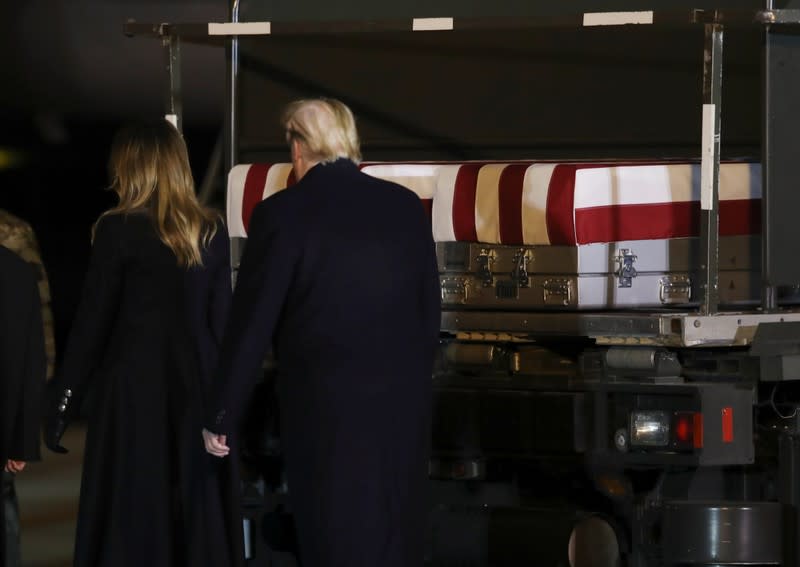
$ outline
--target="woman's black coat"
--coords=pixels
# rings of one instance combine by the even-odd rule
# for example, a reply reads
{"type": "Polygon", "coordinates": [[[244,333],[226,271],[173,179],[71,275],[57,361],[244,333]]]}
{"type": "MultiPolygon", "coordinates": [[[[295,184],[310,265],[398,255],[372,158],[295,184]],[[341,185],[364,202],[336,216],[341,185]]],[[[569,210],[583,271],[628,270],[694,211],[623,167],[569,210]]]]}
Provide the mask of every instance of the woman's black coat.
{"type": "Polygon", "coordinates": [[[74,414],[83,394],[92,386],[74,560],[75,567],[197,567],[228,567],[241,561],[241,521],[235,462],[217,460],[205,453],[201,433],[203,403],[211,368],[216,364],[218,344],[230,304],[229,242],[222,223],[203,255],[204,267],[187,270],[179,267],[172,251],[160,241],[149,216],[143,213],[105,215],[97,225],[88,274],[57,380],[57,387],[75,392],[65,413],[74,414]]]}
{"type": "MultiPolygon", "coordinates": [[[[0,246],[0,468],[4,467],[8,458],[24,461],[38,460],[40,453],[41,396],[46,374],[46,362],[41,307],[37,279],[34,267],[3,246],[0,246]]],[[[0,532],[0,566],[5,562],[4,527],[0,532]]],[[[0,505],[0,526],[5,527],[4,506],[0,505]]]]}

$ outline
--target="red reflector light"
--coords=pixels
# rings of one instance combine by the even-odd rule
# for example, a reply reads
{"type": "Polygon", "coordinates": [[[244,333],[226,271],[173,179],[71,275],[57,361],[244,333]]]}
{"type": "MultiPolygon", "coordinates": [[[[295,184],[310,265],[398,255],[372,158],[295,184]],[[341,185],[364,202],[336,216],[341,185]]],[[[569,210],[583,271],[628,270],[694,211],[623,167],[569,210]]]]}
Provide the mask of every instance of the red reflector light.
{"type": "Polygon", "coordinates": [[[674,412],[673,425],[673,442],[676,444],[685,448],[690,447],[698,449],[703,447],[703,420],[702,413],[686,411],[688,412],[674,412]]]}
{"type": "Polygon", "coordinates": [[[702,413],[694,413],[694,436],[693,440],[694,444],[694,447],[699,449],[703,447],[703,417],[702,413]]]}
{"type": "Polygon", "coordinates": [[[676,440],[682,443],[686,443],[693,439],[693,416],[690,414],[684,414],[676,416],[675,431],[676,440]]]}
{"type": "Polygon", "coordinates": [[[723,443],[732,443],[734,438],[733,423],[733,407],[724,407],[722,410],[722,439],[723,443]]]}

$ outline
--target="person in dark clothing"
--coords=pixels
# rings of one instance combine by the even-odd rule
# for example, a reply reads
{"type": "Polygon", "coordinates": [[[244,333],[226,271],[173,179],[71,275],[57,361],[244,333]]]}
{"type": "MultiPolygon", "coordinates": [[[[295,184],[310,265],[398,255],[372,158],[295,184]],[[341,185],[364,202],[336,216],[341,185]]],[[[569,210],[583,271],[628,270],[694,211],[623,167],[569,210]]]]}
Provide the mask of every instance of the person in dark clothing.
{"type": "Polygon", "coordinates": [[[88,424],[74,557],[75,567],[199,567],[226,567],[243,563],[238,477],[234,461],[223,463],[208,456],[197,433],[202,423],[204,399],[230,304],[231,288],[228,234],[217,213],[200,205],[196,197],[186,148],[180,133],[165,120],[122,128],[112,143],[109,168],[119,204],[99,217],[94,230],[93,247],[81,299],[67,340],[62,363],[54,379],[45,436],[47,447],[62,453],[60,438],[90,385],[94,388],[88,424]],[[209,533],[221,534],[221,538],[208,538],[209,533]]]}
{"type": "MultiPolygon", "coordinates": [[[[39,436],[41,417],[41,397],[46,375],[46,359],[41,307],[37,278],[34,267],[4,246],[0,246],[0,463],[6,474],[17,474],[23,470],[27,462],[40,459],[39,436]]],[[[0,566],[7,565],[5,506],[0,506],[0,518],[3,528],[0,532],[0,566]]]]}
{"type": "MultiPolygon", "coordinates": [[[[13,215],[7,211],[0,209],[0,244],[16,254],[31,265],[37,275],[38,287],[41,309],[46,360],[47,378],[52,378],[56,355],[50,289],[47,273],[41,257],[38,241],[31,225],[22,219],[13,215]]],[[[6,567],[18,567],[22,564],[19,516],[19,505],[15,485],[16,472],[25,466],[24,462],[11,461],[2,472],[2,504],[5,509],[6,567]]],[[[30,376],[38,382],[40,376],[30,376]]]]}
{"type": "Polygon", "coordinates": [[[287,107],[283,122],[298,183],[258,203],[252,214],[248,239],[240,266],[231,313],[224,336],[203,435],[208,453],[222,457],[231,453],[229,440],[235,435],[246,397],[251,391],[269,346],[277,361],[282,443],[285,455],[290,505],[295,521],[302,566],[393,567],[417,566],[423,563],[427,470],[430,447],[432,366],[439,336],[440,291],[431,226],[418,197],[409,189],[359,172],[359,142],[352,113],[343,103],[329,99],[300,100],[287,107]]]}

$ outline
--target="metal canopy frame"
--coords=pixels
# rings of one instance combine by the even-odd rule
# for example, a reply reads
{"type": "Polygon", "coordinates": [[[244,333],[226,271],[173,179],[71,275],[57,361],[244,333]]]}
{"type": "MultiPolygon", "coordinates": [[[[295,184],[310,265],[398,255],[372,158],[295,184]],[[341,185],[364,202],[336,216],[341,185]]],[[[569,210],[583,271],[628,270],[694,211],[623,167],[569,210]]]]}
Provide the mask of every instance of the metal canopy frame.
{"type": "MultiPolygon", "coordinates": [[[[786,181],[786,171],[779,180],[773,172],[773,152],[787,134],[780,117],[774,115],[773,108],[786,103],[786,91],[777,80],[777,69],[784,64],[788,54],[781,44],[774,46],[770,36],[776,31],[796,30],[800,23],[800,9],[765,9],[756,11],[703,9],[664,11],[605,12],[523,18],[412,18],[388,20],[239,22],[239,0],[232,1],[230,22],[194,24],[150,24],[127,22],[123,30],[127,36],[147,36],[160,38],[165,51],[168,92],[165,103],[167,117],[180,128],[182,124],[180,65],[180,42],[219,45],[227,48],[229,60],[225,121],[226,171],[237,163],[237,108],[240,36],[289,36],[402,32],[444,33],[460,30],[518,30],[554,27],[630,26],[635,25],[672,26],[703,25],[705,33],[703,60],[703,117],[701,147],[701,247],[704,263],[701,268],[703,296],[697,313],[648,313],[642,312],[580,313],[444,311],[441,329],[452,332],[493,333],[497,332],[530,334],[534,329],[546,329],[549,336],[587,336],[608,344],[624,341],[642,344],[661,344],[675,346],[748,345],[759,322],[800,321],[800,311],[777,311],[777,284],[787,284],[786,270],[781,271],[782,281],[774,282],[768,210],[773,185],[786,181]],[[764,128],[762,147],[762,210],[762,304],[760,310],[744,313],[719,313],[719,253],[718,246],[719,176],[722,96],[724,28],[761,25],[766,33],[764,128]]],[[[800,90],[799,83],[790,85],[790,94],[800,90]]]]}

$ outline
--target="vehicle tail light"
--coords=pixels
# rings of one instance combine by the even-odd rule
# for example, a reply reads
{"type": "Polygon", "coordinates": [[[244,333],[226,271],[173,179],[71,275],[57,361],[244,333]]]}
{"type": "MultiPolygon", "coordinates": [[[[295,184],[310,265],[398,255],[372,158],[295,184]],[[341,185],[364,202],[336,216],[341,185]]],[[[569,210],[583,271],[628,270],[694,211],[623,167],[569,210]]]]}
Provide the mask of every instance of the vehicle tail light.
{"type": "Polygon", "coordinates": [[[702,413],[696,412],[675,412],[673,421],[674,425],[674,442],[677,447],[682,448],[702,448],[703,444],[703,418],[702,413]]]}
{"type": "Polygon", "coordinates": [[[630,417],[630,442],[631,446],[659,447],[664,446],[668,446],[670,441],[670,435],[671,415],[664,411],[633,411],[630,417]]]}
{"type": "Polygon", "coordinates": [[[630,413],[630,430],[629,435],[631,447],[649,448],[662,448],[689,450],[703,447],[703,425],[702,414],[698,412],[688,411],[637,410],[630,413]]]}

